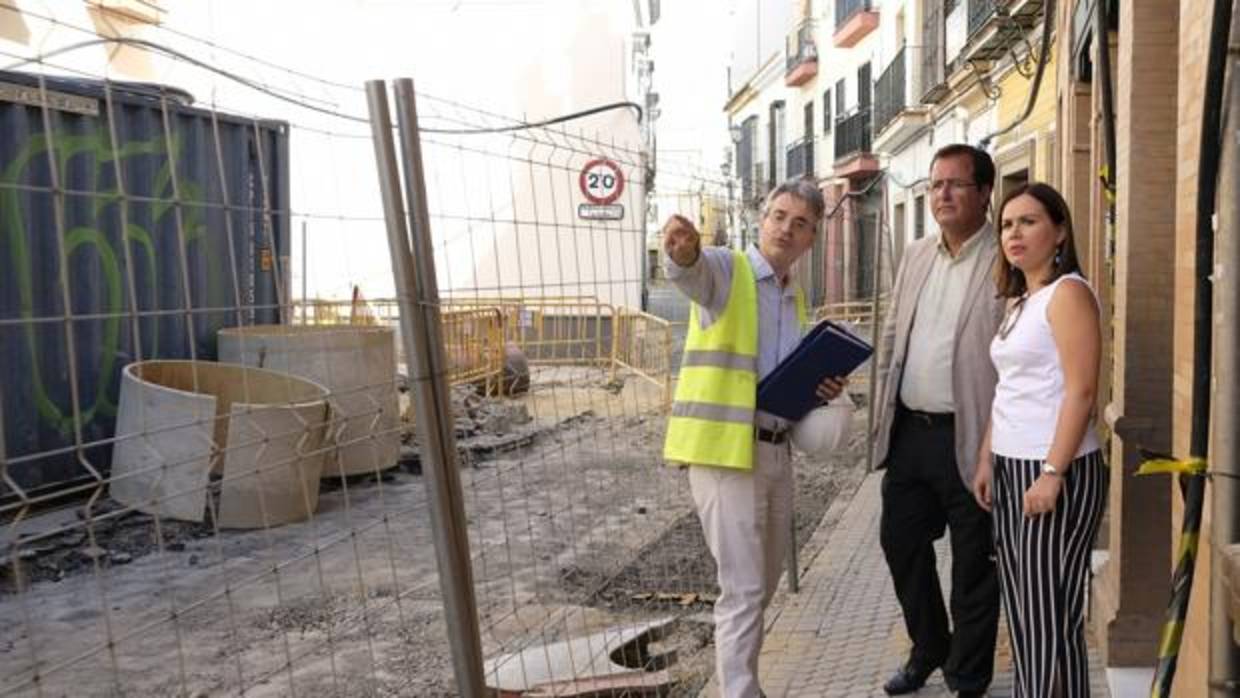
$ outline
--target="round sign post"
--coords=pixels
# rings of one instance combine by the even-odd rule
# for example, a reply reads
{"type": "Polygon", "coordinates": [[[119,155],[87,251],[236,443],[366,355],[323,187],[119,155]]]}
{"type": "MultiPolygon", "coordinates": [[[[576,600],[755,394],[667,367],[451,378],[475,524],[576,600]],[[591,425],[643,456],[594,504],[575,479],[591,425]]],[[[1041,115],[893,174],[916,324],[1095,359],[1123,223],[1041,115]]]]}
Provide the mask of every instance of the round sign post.
{"type": "Polygon", "coordinates": [[[625,180],[620,167],[614,162],[606,158],[596,158],[586,163],[582,169],[579,178],[579,186],[584,196],[590,203],[598,205],[606,205],[611,204],[619,198],[623,192],[625,180]]]}

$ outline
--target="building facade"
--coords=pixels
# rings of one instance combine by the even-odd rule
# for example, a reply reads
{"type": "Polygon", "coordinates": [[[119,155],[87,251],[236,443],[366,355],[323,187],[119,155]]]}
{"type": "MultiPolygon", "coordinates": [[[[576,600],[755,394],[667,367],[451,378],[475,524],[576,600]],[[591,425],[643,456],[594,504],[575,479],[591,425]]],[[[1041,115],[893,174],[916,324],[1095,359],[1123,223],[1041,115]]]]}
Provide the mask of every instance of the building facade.
{"type": "Polygon", "coordinates": [[[816,305],[871,298],[881,285],[873,273],[882,189],[875,185],[879,165],[872,152],[873,55],[879,14],[871,3],[858,0],[797,0],[779,3],[739,2],[735,19],[740,38],[751,40],[734,57],[725,111],[733,134],[742,205],[741,243],[755,238],[763,197],[778,183],[797,176],[813,180],[825,194],[829,216],[811,254],[800,263],[796,273],[816,305]],[[752,45],[766,36],[748,31],[754,24],[783,26],[780,42],[763,43],[760,62],[751,60],[752,45]]]}

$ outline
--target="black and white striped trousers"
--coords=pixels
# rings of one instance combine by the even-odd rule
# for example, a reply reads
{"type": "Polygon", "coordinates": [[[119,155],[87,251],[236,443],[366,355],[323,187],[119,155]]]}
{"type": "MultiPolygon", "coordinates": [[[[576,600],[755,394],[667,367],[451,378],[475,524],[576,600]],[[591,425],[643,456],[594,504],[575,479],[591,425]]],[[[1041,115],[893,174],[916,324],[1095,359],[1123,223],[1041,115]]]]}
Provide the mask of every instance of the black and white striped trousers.
{"type": "Polygon", "coordinates": [[[1078,698],[1090,695],[1086,641],[1084,636],[1085,604],[1091,551],[1105,503],[1108,484],[1107,470],[1100,451],[1094,451],[1073,460],[1053,511],[1029,518],[1024,515],[1023,497],[1040,474],[1043,461],[994,457],[994,526],[1001,592],[1008,621],[1015,671],[1015,698],[1078,698]],[[1056,693],[1056,684],[1062,685],[1062,692],[1056,693]]]}

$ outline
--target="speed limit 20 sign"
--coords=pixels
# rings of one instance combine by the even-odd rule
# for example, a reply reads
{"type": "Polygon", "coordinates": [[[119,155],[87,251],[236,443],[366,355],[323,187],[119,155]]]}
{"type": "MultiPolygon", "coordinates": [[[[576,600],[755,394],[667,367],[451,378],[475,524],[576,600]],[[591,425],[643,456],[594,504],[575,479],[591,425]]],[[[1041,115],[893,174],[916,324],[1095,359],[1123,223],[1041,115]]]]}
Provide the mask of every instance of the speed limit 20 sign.
{"type": "Polygon", "coordinates": [[[582,193],[589,203],[583,203],[578,206],[578,217],[585,220],[621,220],[624,216],[624,206],[614,202],[622,195],[624,186],[624,176],[617,163],[605,158],[597,158],[586,163],[579,176],[579,185],[582,193]]]}
{"type": "Polygon", "coordinates": [[[587,200],[591,203],[598,205],[612,204],[621,196],[624,186],[624,177],[621,170],[617,164],[607,158],[598,158],[590,161],[582,168],[579,179],[580,189],[587,200]]]}

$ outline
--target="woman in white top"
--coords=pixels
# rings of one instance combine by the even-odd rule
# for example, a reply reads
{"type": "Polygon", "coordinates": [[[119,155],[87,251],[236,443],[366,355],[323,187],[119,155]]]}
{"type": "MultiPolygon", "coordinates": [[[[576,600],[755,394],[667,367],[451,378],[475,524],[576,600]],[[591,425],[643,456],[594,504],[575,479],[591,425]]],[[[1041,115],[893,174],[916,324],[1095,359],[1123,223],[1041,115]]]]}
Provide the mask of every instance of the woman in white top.
{"type": "Polygon", "coordinates": [[[1034,182],[1008,194],[1000,207],[998,232],[1003,253],[995,271],[999,294],[1008,299],[1008,310],[990,349],[999,377],[988,431],[981,448],[973,491],[981,507],[992,511],[1001,589],[1012,640],[1016,698],[1071,698],[1090,695],[1084,622],[1090,553],[1105,503],[1107,474],[1092,423],[1100,360],[1100,320],[1097,302],[1077,263],[1070,213],[1061,195],[1049,185],[1034,182]]]}

